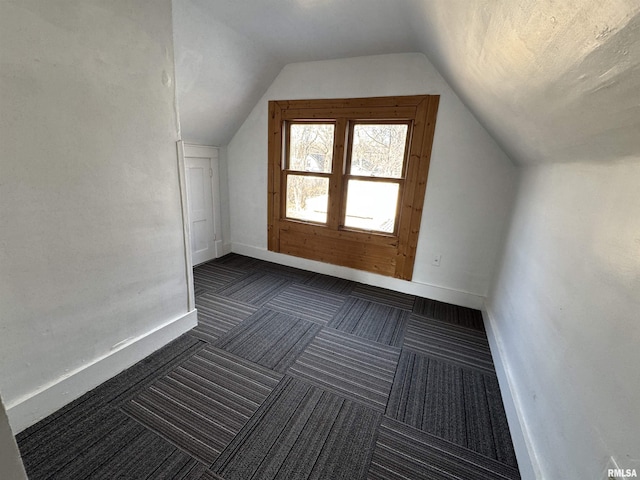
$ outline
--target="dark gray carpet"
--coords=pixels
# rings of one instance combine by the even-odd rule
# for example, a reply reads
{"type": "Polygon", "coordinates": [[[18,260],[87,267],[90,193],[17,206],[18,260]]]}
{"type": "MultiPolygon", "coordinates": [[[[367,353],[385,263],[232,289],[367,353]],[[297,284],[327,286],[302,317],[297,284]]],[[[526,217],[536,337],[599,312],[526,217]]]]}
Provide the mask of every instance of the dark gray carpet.
{"type": "Polygon", "coordinates": [[[291,377],[286,377],[214,464],[212,470],[218,473],[226,480],[265,479],[334,479],[357,480],[365,478],[375,439],[375,433],[380,423],[382,414],[291,377]]]}
{"type": "Polygon", "coordinates": [[[328,324],[329,327],[333,328],[377,342],[393,346],[401,346],[410,313],[404,310],[352,297],[347,299],[342,307],[328,324]]]}
{"type": "Polygon", "coordinates": [[[296,268],[269,262],[262,262],[259,267],[261,271],[272,274],[279,277],[285,278],[293,282],[304,283],[310,280],[314,274],[308,271],[296,268]]]}
{"type": "Polygon", "coordinates": [[[418,430],[391,419],[384,417],[380,428],[375,450],[369,471],[369,480],[399,480],[416,479],[439,480],[503,480],[520,478],[518,470],[469,450],[443,440],[435,436],[418,430]]]}
{"type": "Polygon", "coordinates": [[[435,320],[440,320],[470,328],[484,331],[483,319],[480,311],[469,308],[454,305],[420,297],[417,297],[413,309],[413,313],[435,320]]]}
{"type": "Polygon", "coordinates": [[[198,311],[198,324],[196,328],[192,330],[191,334],[209,343],[215,342],[219,338],[230,330],[238,325],[244,320],[257,311],[257,307],[241,303],[213,293],[202,293],[196,300],[196,307],[198,311]]]}
{"type": "Polygon", "coordinates": [[[321,329],[319,325],[278,312],[262,309],[257,312],[218,340],[215,345],[220,348],[278,372],[284,372],[295,360],[321,329]]]}
{"type": "Polygon", "coordinates": [[[306,285],[318,288],[327,291],[340,294],[349,295],[355,286],[355,282],[322,274],[317,274],[317,273],[305,282],[306,285]]]}
{"type": "Polygon", "coordinates": [[[507,423],[480,312],[233,254],[194,269],[199,325],[191,332],[17,436],[30,479],[116,478],[217,480],[286,478],[292,480],[347,478],[352,479],[519,479],[507,423]]]}
{"type": "Polygon", "coordinates": [[[357,284],[354,288],[352,294],[354,297],[383,304],[391,307],[408,310],[413,310],[415,298],[414,296],[377,287],[361,284],[357,284]]]}
{"type": "Polygon", "coordinates": [[[495,371],[489,345],[486,336],[483,331],[462,327],[446,322],[413,315],[410,319],[404,338],[404,348],[413,351],[438,358],[487,373],[494,373],[495,371]]]}
{"type": "Polygon", "coordinates": [[[199,480],[224,480],[223,478],[207,469],[198,479],[199,480]]]}
{"type": "Polygon", "coordinates": [[[82,453],[81,460],[68,464],[56,474],[56,478],[101,479],[118,478],[141,479],[155,479],[172,473],[166,471],[166,459],[178,455],[178,459],[174,459],[183,463],[181,470],[188,469],[188,476],[204,471],[204,467],[180,452],[172,445],[134,421],[128,419],[122,425],[109,432],[101,442],[101,449],[92,449],[82,453]],[[103,448],[116,452],[107,462],[103,461],[104,455],[103,448]]]}
{"type": "Polygon", "coordinates": [[[175,478],[182,471],[182,478],[198,478],[192,474],[201,474],[207,468],[180,451],[171,444],[133,420],[116,411],[100,425],[102,433],[99,439],[100,448],[81,449],[78,444],[75,450],[69,453],[74,456],[74,461],[68,462],[58,470],[53,478],[68,479],[102,479],[117,478],[140,479],[154,479],[173,474],[175,478]],[[105,450],[112,454],[105,461],[105,450]]]}
{"type": "Polygon", "coordinates": [[[228,254],[215,260],[199,266],[195,268],[212,264],[224,266],[247,272],[259,269],[265,264],[268,263],[261,260],[246,256],[233,253],[228,254]]]}
{"type": "MultiPolygon", "coordinates": [[[[189,358],[207,344],[185,334],[162,349],[19,434],[17,439],[27,474],[31,480],[41,479],[94,478],[91,473],[102,465],[109,465],[118,460],[122,445],[110,440],[140,426],[121,412],[120,406],[156,380],[189,358]]],[[[160,461],[154,474],[160,476],[162,466],[166,462],[160,461]]],[[[130,478],[125,470],[113,478],[130,478]]],[[[189,456],[183,466],[188,464],[195,467],[189,456]]],[[[172,456],[177,449],[172,445],[172,456]]],[[[132,459],[139,458],[133,454],[132,459]]],[[[164,465],[168,469],[172,465],[164,465]]]]}
{"type": "Polygon", "coordinates": [[[265,305],[269,309],[278,311],[323,325],[326,325],[335,315],[347,298],[345,295],[341,295],[305,285],[293,284],[285,289],[265,305]]]}
{"type": "Polygon", "coordinates": [[[224,287],[244,276],[246,272],[243,270],[215,263],[205,263],[193,269],[195,290],[196,297],[207,291],[215,291],[224,287]]]}
{"type": "Polygon", "coordinates": [[[262,272],[255,272],[235,282],[219,291],[219,295],[228,297],[239,302],[256,306],[261,306],[277,294],[291,282],[288,279],[271,274],[262,272]]]}
{"type": "Polygon", "coordinates": [[[511,466],[517,465],[498,385],[495,375],[485,374],[450,363],[408,351],[403,351],[397,369],[386,412],[386,416],[511,466]]]}
{"type": "Polygon", "coordinates": [[[399,355],[400,349],[379,344],[332,329],[326,329],[319,334],[290,369],[289,373],[328,390],[376,409],[384,411],[393,380],[399,355]]]}
{"type": "Polygon", "coordinates": [[[211,464],[240,430],[277,384],[281,377],[276,373],[213,347],[207,347],[199,352],[190,360],[153,384],[123,406],[123,410],[146,426],[205,464],[211,464]]]}

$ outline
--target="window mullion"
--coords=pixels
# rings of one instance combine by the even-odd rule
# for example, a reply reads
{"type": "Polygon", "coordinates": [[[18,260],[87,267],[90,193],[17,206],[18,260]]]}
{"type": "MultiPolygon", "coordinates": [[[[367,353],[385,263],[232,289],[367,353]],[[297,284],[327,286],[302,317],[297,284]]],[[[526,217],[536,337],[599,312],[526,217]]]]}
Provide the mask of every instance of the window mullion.
{"type": "Polygon", "coordinates": [[[344,168],[345,149],[347,122],[346,118],[337,118],[334,139],[334,149],[332,169],[332,173],[330,177],[329,188],[328,213],[327,224],[328,228],[334,230],[338,230],[340,223],[340,214],[341,210],[343,193],[342,192],[344,168]]]}
{"type": "Polygon", "coordinates": [[[345,224],[348,189],[348,181],[350,169],[353,137],[353,129],[354,121],[346,121],[344,129],[346,137],[345,140],[345,147],[343,167],[343,174],[340,180],[340,185],[341,189],[340,194],[339,229],[343,229],[345,224]]]}

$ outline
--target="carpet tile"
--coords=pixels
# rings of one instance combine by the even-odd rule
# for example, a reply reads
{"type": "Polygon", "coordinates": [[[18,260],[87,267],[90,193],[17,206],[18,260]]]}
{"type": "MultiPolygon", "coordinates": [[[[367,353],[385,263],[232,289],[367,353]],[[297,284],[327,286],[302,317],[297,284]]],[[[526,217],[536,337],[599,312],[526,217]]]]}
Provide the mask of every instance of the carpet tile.
{"type": "Polygon", "coordinates": [[[343,295],[333,293],[320,289],[298,284],[293,284],[285,289],[279,294],[268,302],[265,307],[270,309],[288,314],[292,316],[317,323],[321,325],[326,325],[334,316],[345,301],[346,297],[343,295]]]}
{"type": "Polygon", "coordinates": [[[186,453],[176,448],[172,454],[166,457],[164,461],[148,478],[158,480],[198,480],[206,470],[206,466],[194,459],[186,453]]]}
{"type": "Polygon", "coordinates": [[[212,347],[206,347],[190,360],[156,382],[125,405],[123,410],[142,424],[159,434],[201,462],[211,464],[224,449],[280,380],[280,375],[212,347]]]}
{"type": "Polygon", "coordinates": [[[265,308],[260,310],[223,336],[214,345],[229,352],[273,370],[282,373],[292,364],[321,329],[319,325],[278,312],[272,311],[265,308]]]}
{"type": "Polygon", "coordinates": [[[384,416],[380,429],[368,474],[368,480],[516,480],[520,478],[517,468],[506,465],[449,442],[430,434],[413,428],[384,416]]]}
{"type": "Polygon", "coordinates": [[[29,478],[48,478],[49,474],[64,465],[75,462],[75,457],[99,444],[101,440],[112,429],[119,425],[111,423],[125,418],[118,412],[117,407],[141,390],[182,362],[186,361],[205,345],[197,339],[184,335],[138,363],[39,422],[20,433],[16,438],[23,458],[23,462],[29,478]]]}
{"type": "Polygon", "coordinates": [[[316,273],[305,282],[306,285],[318,288],[335,293],[347,295],[351,293],[356,284],[355,282],[331,276],[316,273]]]}
{"type": "Polygon", "coordinates": [[[196,480],[224,480],[223,478],[209,470],[207,470],[196,480]]]}
{"type": "Polygon", "coordinates": [[[403,341],[404,333],[409,317],[408,311],[356,298],[348,298],[333,319],[329,322],[328,326],[357,336],[390,346],[401,346],[403,341]]]}
{"type": "Polygon", "coordinates": [[[495,375],[485,374],[447,362],[408,351],[402,351],[386,411],[386,416],[511,466],[517,465],[495,375]]]}
{"type": "Polygon", "coordinates": [[[288,373],[343,396],[378,410],[384,411],[393,380],[400,351],[399,349],[382,345],[354,336],[330,329],[321,331],[292,367],[288,373]]]}
{"type": "Polygon", "coordinates": [[[251,271],[257,268],[266,262],[254,258],[234,253],[230,253],[207,263],[208,264],[219,265],[243,271],[251,271]]]}
{"type": "Polygon", "coordinates": [[[191,480],[424,479],[460,480],[519,479],[517,464],[491,354],[479,311],[234,254],[195,267],[194,273],[198,327],[16,436],[29,479],[110,479],[114,478],[191,480]]]}
{"type": "Polygon", "coordinates": [[[413,309],[413,313],[422,316],[435,320],[439,320],[479,330],[484,331],[484,326],[481,311],[465,307],[458,306],[425,298],[417,297],[413,309]]]}
{"type": "Polygon", "coordinates": [[[214,342],[219,338],[251,315],[256,312],[258,308],[221,296],[211,293],[206,293],[196,298],[196,306],[198,313],[198,325],[190,333],[194,336],[202,340],[210,343],[214,342]]]}
{"type": "MultiPolygon", "coordinates": [[[[85,471],[91,467],[90,458],[95,452],[92,447],[100,442],[105,448],[109,448],[108,440],[138,427],[135,422],[131,422],[123,413],[116,409],[106,409],[102,408],[99,415],[90,415],[82,421],[73,426],[68,432],[60,432],[65,442],[58,441],[51,444],[43,443],[38,451],[31,454],[23,452],[23,462],[30,479],[62,478],[58,472],[65,468],[70,476],[73,471],[85,471]],[[59,451],[60,445],[64,445],[64,449],[59,451]]],[[[134,433],[139,435],[144,429],[137,429],[134,433]]],[[[94,462],[105,461],[105,458],[98,458],[94,462]]]]}
{"type": "Polygon", "coordinates": [[[302,283],[307,282],[313,275],[313,273],[308,271],[292,267],[269,262],[263,262],[258,269],[263,272],[264,272],[285,278],[293,282],[302,283]]]}
{"type": "Polygon", "coordinates": [[[185,475],[180,476],[180,470],[176,471],[176,466],[180,466],[182,471],[195,469],[202,471],[204,466],[200,464],[168,442],[115,409],[110,416],[104,419],[100,435],[93,434],[95,445],[81,447],[77,444],[71,444],[71,451],[66,451],[64,457],[70,460],[63,465],[58,461],[50,463],[45,471],[29,474],[30,480],[43,479],[58,479],[73,480],[117,478],[130,479],[190,478],[185,475]],[[176,461],[183,465],[175,465],[176,461]],[[173,462],[167,462],[171,457],[173,462]]]}
{"type": "Polygon", "coordinates": [[[218,294],[222,296],[226,296],[234,300],[256,306],[261,306],[277,294],[291,282],[288,279],[274,275],[261,272],[254,272],[219,291],[218,294]]]}
{"type": "Polygon", "coordinates": [[[487,373],[494,373],[495,371],[489,345],[485,334],[481,331],[457,325],[453,325],[443,321],[433,320],[423,317],[411,315],[404,337],[404,348],[420,353],[436,357],[487,373]]]}
{"type": "Polygon", "coordinates": [[[365,300],[378,303],[399,309],[412,310],[414,305],[415,296],[368,285],[361,284],[357,284],[352,292],[352,296],[365,300]]]}
{"type": "Polygon", "coordinates": [[[129,441],[114,441],[114,447],[119,448],[118,455],[114,455],[110,460],[102,464],[87,477],[81,473],[77,477],[61,472],[60,478],[70,479],[74,478],[107,479],[155,479],[162,476],[158,469],[168,455],[169,456],[177,449],[160,437],[147,429],[143,429],[140,435],[129,441]]]}
{"type": "Polygon", "coordinates": [[[265,480],[278,479],[333,479],[357,480],[365,478],[378,427],[382,414],[294,378],[286,376],[211,468],[226,480],[243,480],[253,478],[265,480]]]}
{"type": "Polygon", "coordinates": [[[215,263],[206,263],[193,268],[194,284],[197,296],[208,291],[216,291],[232,283],[247,274],[242,270],[232,268],[215,263]]]}

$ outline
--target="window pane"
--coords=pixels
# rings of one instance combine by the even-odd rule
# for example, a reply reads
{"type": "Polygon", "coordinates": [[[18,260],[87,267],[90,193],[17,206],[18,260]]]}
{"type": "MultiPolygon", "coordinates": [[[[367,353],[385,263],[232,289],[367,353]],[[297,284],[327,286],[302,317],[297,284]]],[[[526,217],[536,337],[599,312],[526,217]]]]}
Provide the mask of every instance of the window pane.
{"type": "Polygon", "coordinates": [[[314,177],[297,175],[287,175],[287,194],[286,217],[291,218],[322,223],[326,223],[327,219],[328,191],[329,178],[314,177]]]}
{"type": "Polygon", "coordinates": [[[334,124],[290,124],[289,152],[289,160],[288,169],[293,170],[312,172],[321,172],[330,173],[332,170],[332,158],[334,139],[334,124]]]}
{"type": "Polygon", "coordinates": [[[348,187],[345,226],[361,229],[386,232],[394,232],[399,185],[395,183],[349,180],[348,187]]]}
{"type": "Polygon", "coordinates": [[[354,129],[350,174],[381,177],[400,178],[402,175],[408,126],[404,124],[355,124],[354,129]]]}

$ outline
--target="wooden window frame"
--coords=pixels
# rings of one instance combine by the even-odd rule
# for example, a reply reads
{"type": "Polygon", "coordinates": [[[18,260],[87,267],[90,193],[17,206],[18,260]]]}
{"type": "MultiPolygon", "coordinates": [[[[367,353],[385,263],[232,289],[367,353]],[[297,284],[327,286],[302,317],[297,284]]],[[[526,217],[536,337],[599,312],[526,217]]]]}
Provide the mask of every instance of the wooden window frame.
{"type": "Polygon", "coordinates": [[[268,178],[268,249],[272,251],[367,271],[411,281],[423,207],[439,99],[439,95],[420,95],[370,98],[269,101],[268,178]],[[282,168],[286,152],[282,150],[284,133],[292,122],[335,123],[332,173],[290,171],[291,174],[301,174],[329,178],[327,223],[323,224],[288,218],[285,211],[286,203],[285,178],[289,173],[282,168]],[[360,176],[349,174],[350,144],[349,136],[356,124],[385,123],[407,123],[409,127],[407,137],[408,148],[401,178],[360,176]],[[390,233],[356,229],[342,225],[346,209],[346,191],[349,178],[365,180],[399,183],[399,199],[394,231],[390,233]]]}

